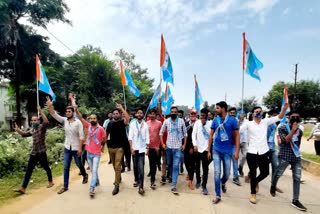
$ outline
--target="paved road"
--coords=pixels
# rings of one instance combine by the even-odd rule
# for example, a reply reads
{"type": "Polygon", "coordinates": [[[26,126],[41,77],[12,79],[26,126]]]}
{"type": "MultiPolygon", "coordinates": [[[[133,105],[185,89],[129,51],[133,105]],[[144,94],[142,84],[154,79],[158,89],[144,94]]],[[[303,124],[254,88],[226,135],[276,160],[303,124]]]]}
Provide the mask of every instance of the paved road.
{"type": "MultiPolygon", "coordinates": [[[[214,198],[213,177],[213,172],[212,163],[210,166],[209,183],[208,187],[210,195],[206,196],[202,195],[199,190],[188,190],[185,178],[185,174],[180,176],[177,188],[180,192],[179,196],[172,195],[168,184],[163,186],[159,185],[159,180],[160,172],[157,176],[158,189],[154,190],[149,189],[150,181],[146,177],[146,192],[145,196],[141,196],[137,193],[137,189],[132,187],[133,179],[133,172],[127,172],[123,173],[123,181],[118,195],[112,196],[113,181],[114,173],[112,167],[104,162],[99,169],[101,185],[97,189],[96,195],[95,199],[90,199],[88,194],[89,184],[85,185],[81,184],[81,178],[76,175],[77,171],[73,173],[73,179],[71,182],[69,191],[61,195],[57,195],[56,192],[60,187],[62,178],[56,179],[55,181],[57,185],[54,189],[44,189],[36,190],[19,198],[13,203],[0,209],[0,213],[27,213],[32,214],[53,213],[75,213],[79,214],[102,213],[136,213],[141,214],[145,213],[160,214],[181,213],[185,214],[192,213],[228,213],[246,214],[251,213],[265,213],[269,214],[286,213],[300,213],[290,205],[292,194],[292,184],[291,171],[287,170],[285,174],[280,180],[279,185],[285,192],[274,198],[270,196],[269,192],[270,184],[270,176],[260,184],[260,191],[257,196],[258,202],[255,206],[248,201],[249,195],[249,184],[244,183],[242,178],[243,186],[239,187],[235,185],[229,180],[227,187],[228,189],[227,193],[222,195],[222,202],[216,206],[211,203],[214,198]]],[[[320,213],[320,179],[311,175],[303,171],[303,178],[306,182],[301,185],[301,201],[308,209],[308,213],[320,213]]]]}

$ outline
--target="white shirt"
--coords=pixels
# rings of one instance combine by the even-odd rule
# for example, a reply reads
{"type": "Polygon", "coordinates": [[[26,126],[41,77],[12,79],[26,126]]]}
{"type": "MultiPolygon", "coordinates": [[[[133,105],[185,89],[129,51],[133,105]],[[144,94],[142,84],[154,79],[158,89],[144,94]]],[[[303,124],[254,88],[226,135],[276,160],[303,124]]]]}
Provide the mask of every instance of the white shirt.
{"type": "Polygon", "coordinates": [[[244,127],[247,125],[244,125],[250,121],[244,119],[240,124],[240,130],[239,128],[240,138],[240,143],[246,143],[248,142],[248,138],[247,129],[244,127]]]}
{"type": "Polygon", "coordinates": [[[138,120],[131,122],[129,126],[129,135],[128,140],[131,141],[132,141],[132,146],[133,150],[137,151],[138,149],[139,153],[144,153],[146,152],[146,148],[150,141],[149,136],[149,129],[147,123],[144,121],[143,121],[139,124],[138,120]]]}
{"type": "Polygon", "coordinates": [[[267,132],[268,126],[281,120],[278,116],[274,116],[276,117],[266,118],[261,120],[259,124],[254,121],[249,121],[245,124],[243,126],[244,129],[247,130],[248,138],[248,153],[261,155],[264,154],[269,151],[269,147],[267,141],[267,132]]]}
{"type": "Polygon", "coordinates": [[[55,112],[56,113],[52,114],[52,117],[56,119],[56,120],[64,125],[65,135],[64,147],[69,150],[76,151],[79,149],[80,141],[85,139],[84,136],[84,131],[83,126],[80,120],[76,119],[74,121],[70,122],[69,121],[66,117],[62,117],[55,112]]]}
{"type": "Polygon", "coordinates": [[[212,121],[206,121],[206,125],[205,123],[204,127],[201,120],[197,120],[194,125],[193,127],[192,136],[192,141],[193,145],[198,147],[198,152],[203,153],[204,151],[208,151],[208,137],[210,136],[211,128],[212,121]],[[208,135],[207,139],[204,134],[204,131],[206,131],[208,135]]]}

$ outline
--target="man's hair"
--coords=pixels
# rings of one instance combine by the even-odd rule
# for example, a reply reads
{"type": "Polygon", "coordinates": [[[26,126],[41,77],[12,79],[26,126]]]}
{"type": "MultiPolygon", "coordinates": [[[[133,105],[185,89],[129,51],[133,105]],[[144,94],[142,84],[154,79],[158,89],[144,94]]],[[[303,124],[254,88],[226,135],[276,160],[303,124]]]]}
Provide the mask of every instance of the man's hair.
{"type": "Polygon", "coordinates": [[[177,109],[177,110],[179,109],[175,106],[173,106],[169,109],[172,110],[173,109],[177,109]]]}
{"type": "Polygon", "coordinates": [[[33,119],[31,118],[35,117],[39,120],[41,119],[37,116],[39,115],[34,114],[33,115],[32,114],[30,118],[33,119]]]}
{"type": "Polygon", "coordinates": [[[144,114],[144,109],[142,108],[137,108],[136,110],[136,114],[138,111],[142,111],[144,114]]]}
{"type": "Polygon", "coordinates": [[[228,107],[227,103],[225,101],[221,101],[217,103],[216,102],[216,106],[219,106],[220,108],[224,108],[226,112],[228,108],[228,107]]]}
{"type": "Polygon", "coordinates": [[[232,107],[228,109],[228,112],[235,111],[236,111],[236,108],[234,107],[232,107]]]}
{"type": "Polygon", "coordinates": [[[87,114],[83,113],[82,116],[82,118],[86,120],[87,118],[87,114]]]}
{"type": "Polygon", "coordinates": [[[252,113],[257,109],[261,109],[262,111],[262,107],[258,106],[257,106],[253,107],[253,108],[251,112],[252,113]]]}
{"type": "Polygon", "coordinates": [[[184,115],[184,111],[182,110],[178,110],[178,113],[182,114],[183,115],[184,115]]]}
{"type": "Polygon", "coordinates": [[[72,106],[68,106],[67,105],[66,110],[72,110],[70,111],[74,112],[74,107],[72,106]]]}
{"type": "Polygon", "coordinates": [[[122,111],[120,109],[116,108],[115,108],[110,112],[115,113],[113,112],[118,111],[118,113],[120,113],[121,115],[122,111]]]}
{"type": "Polygon", "coordinates": [[[200,111],[200,113],[202,113],[206,115],[207,116],[208,116],[209,110],[206,108],[202,108],[200,111]]]}
{"type": "Polygon", "coordinates": [[[153,113],[157,114],[158,113],[156,109],[154,108],[155,109],[151,109],[149,113],[151,113],[149,114],[153,113]]]}
{"type": "Polygon", "coordinates": [[[291,111],[286,115],[291,116],[293,114],[299,114],[300,115],[298,111],[297,110],[293,110],[291,111]]]}
{"type": "Polygon", "coordinates": [[[91,115],[90,113],[90,118],[92,115],[96,116],[97,120],[99,120],[99,116],[97,114],[93,113],[91,115]]]}

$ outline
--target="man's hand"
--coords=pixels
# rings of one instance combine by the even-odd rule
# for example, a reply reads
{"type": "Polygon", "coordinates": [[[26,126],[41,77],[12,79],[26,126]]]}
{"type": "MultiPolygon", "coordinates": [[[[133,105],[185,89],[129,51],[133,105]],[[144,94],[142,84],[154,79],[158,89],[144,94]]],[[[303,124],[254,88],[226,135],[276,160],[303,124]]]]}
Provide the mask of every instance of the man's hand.
{"type": "Polygon", "coordinates": [[[19,128],[19,127],[15,121],[14,125],[14,129],[16,132],[19,128]]]}
{"type": "Polygon", "coordinates": [[[185,149],[185,145],[182,145],[181,148],[182,151],[186,150],[185,149]]]}
{"type": "Polygon", "coordinates": [[[136,154],[135,153],[134,149],[132,147],[130,150],[132,155],[136,154]]]}
{"type": "Polygon", "coordinates": [[[165,151],[167,148],[166,144],[162,144],[162,147],[165,151]]]}
{"type": "Polygon", "coordinates": [[[211,158],[211,152],[208,151],[207,156],[207,157],[210,162],[211,158]]]}
{"type": "Polygon", "coordinates": [[[296,122],[292,124],[292,129],[293,133],[295,133],[299,127],[298,122],[297,124],[296,122]]]}
{"type": "Polygon", "coordinates": [[[116,108],[121,109],[119,110],[124,110],[124,109],[121,104],[116,103],[116,108]]]}
{"type": "Polygon", "coordinates": [[[233,155],[235,160],[238,160],[239,158],[239,153],[235,152],[234,155],[233,155]]]}
{"type": "Polygon", "coordinates": [[[77,155],[80,157],[82,153],[82,148],[79,148],[77,152],[77,155]]]}
{"type": "Polygon", "coordinates": [[[194,152],[196,152],[197,154],[198,150],[197,146],[194,146],[194,152]]]}

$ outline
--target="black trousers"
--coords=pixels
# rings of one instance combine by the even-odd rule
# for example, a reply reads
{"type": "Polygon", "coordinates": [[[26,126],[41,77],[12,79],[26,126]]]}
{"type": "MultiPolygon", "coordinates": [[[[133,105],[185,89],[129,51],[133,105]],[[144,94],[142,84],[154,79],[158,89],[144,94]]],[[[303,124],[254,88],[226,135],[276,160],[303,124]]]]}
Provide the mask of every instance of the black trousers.
{"type": "Polygon", "coordinates": [[[192,154],[190,154],[190,147],[187,151],[187,148],[184,152],[184,160],[187,172],[188,172],[189,180],[192,181],[193,181],[195,171],[196,167],[196,158],[197,154],[192,150],[192,154]]]}
{"type": "Polygon", "coordinates": [[[266,153],[261,155],[255,154],[247,153],[247,161],[250,173],[250,180],[251,194],[256,194],[256,185],[261,181],[265,179],[269,174],[269,165],[270,161],[269,158],[269,154],[268,152],[266,153]],[[258,177],[257,176],[257,170],[258,166],[260,173],[258,177]]]}
{"type": "Polygon", "coordinates": [[[195,156],[196,158],[196,175],[197,183],[201,183],[201,178],[200,169],[202,164],[202,169],[203,173],[202,178],[202,187],[205,188],[206,188],[208,177],[209,169],[209,165],[211,161],[211,158],[209,161],[207,156],[208,152],[206,151],[205,151],[201,153],[197,152],[195,156]]]}
{"type": "Polygon", "coordinates": [[[149,158],[150,171],[151,179],[151,183],[154,183],[155,181],[155,177],[157,169],[158,161],[160,156],[160,152],[159,149],[155,149],[149,148],[148,158],[149,158]]]}
{"type": "Polygon", "coordinates": [[[123,150],[124,148],[124,156],[122,162],[122,168],[124,169],[126,165],[129,168],[127,169],[131,169],[131,154],[129,142],[128,142],[124,145],[123,150]],[[124,160],[125,157],[125,162],[124,160]]]}
{"type": "Polygon", "coordinates": [[[52,182],[52,175],[51,170],[49,166],[46,153],[39,153],[41,154],[31,155],[30,155],[28,163],[26,172],[24,178],[23,182],[22,187],[25,188],[27,187],[33,171],[35,167],[39,162],[40,164],[46,172],[47,173],[48,181],[51,182],[52,182]]]}

